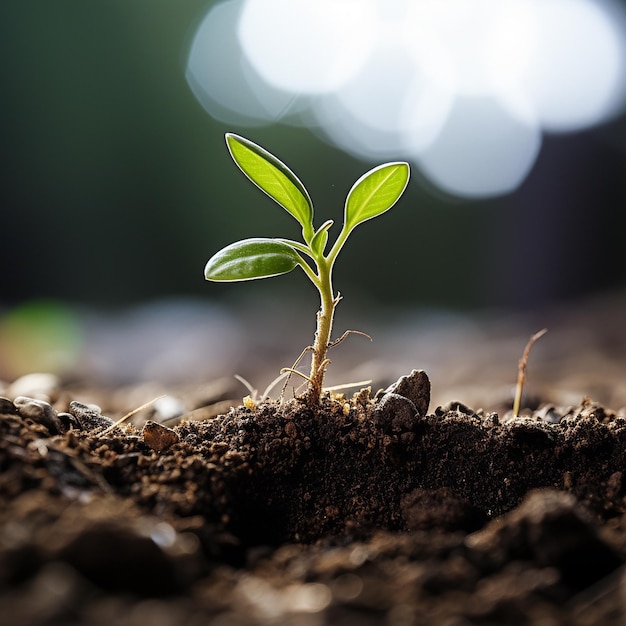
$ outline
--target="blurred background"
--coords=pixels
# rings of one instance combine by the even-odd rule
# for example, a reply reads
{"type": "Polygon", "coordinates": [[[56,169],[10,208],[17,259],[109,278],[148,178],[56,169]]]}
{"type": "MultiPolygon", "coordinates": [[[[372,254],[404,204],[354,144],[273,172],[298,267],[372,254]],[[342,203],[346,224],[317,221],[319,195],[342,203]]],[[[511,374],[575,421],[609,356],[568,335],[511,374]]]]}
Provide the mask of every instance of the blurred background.
{"type": "Polygon", "coordinates": [[[391,212],[357,230],[336,266],[336,286],[344,296],[337,319],[337,335],[349,326],[374,335],[374,344],[353,336],[334,355],[338,382],[351,375],[383,381],[408,367],[430,368],[447,385],[501,369],[500,352],[511,381],[527,336],[551,323],[551,333],[536,346],[538,361],[554,371],[591,352],[610,366],[611,383],[593,360],[588,388],[606,401],[625,402],[626,178],[626,3],[621,0],[257,0],[94,0],[90,2],[4,0],[0,6],[2,199],[0,325],[0,377],[8,381],[34,369],[117,384],[143,380],[196,381],[234,372],[267,381],[276,367],[289,364],[312,338],[317,295],[300,273],[248,284],[218,285],[204,282],[202,268],[214,251],[235,240],[253,236],[299,237],[297,223],[246,180],[229,158],[222,135],[228,130],[247,136],[284,160],[306,184],[316,206],[316,225],[330,218],[340,223],[345,195],[358,176],[383,161],[405,159],[412,164],[412,180],[405,196],[391,212]]]}

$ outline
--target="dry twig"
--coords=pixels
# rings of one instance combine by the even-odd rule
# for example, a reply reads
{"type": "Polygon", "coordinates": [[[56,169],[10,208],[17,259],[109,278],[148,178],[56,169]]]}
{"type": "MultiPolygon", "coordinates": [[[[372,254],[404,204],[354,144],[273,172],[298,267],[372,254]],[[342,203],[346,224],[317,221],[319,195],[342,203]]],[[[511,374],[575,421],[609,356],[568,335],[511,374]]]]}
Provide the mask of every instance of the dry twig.
{"type": "Polygon", "coordinates": [[[513,416],[516,417],[519,415],[524,384],[525,382],[527,365],[530,351],[534,343],[548,331],[544,328],[531,336],[524,350],[522,357],[519,362],[515,396],[513,406],[513,416]]]}

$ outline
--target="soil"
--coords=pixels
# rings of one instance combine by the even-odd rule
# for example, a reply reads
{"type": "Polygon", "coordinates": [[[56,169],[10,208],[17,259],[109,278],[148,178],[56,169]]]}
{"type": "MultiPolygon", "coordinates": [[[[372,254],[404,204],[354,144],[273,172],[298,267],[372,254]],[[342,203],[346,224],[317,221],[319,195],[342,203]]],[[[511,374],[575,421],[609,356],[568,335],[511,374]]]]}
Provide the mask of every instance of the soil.
{"type": "Polygon", "coordinates": [[[315,411],[298,400],[257,402],[252,399],[219,415],[206,403],[168,420],[153,410],[120,425],[69,390],[56,387],[18,396],[9,389],[0,403],[0,624],[157,626],[360,625],[620,625],[626,622],[626,483],[623,476],[626,450],[626,416],[586,399],[577,407],[544,406],[520,416],[476,411],[458,402],[430,410],[430,382],[424,372],[414,371],[383,392],[363,389],[352,397],[327,396],[315,411]]]}

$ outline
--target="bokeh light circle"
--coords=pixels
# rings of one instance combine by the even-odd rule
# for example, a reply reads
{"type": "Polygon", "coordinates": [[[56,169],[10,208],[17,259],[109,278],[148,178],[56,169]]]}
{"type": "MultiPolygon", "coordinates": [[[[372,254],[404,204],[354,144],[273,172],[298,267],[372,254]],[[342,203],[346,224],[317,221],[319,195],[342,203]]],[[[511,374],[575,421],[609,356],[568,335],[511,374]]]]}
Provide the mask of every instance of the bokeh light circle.
{"type": "Polygon", "coordinates": [[[535,161],[541,145],[540,127],[529,118],[524,119],[493,97],[466,96],[457,99],[450,113],[448,121],[435,142],[429,149],[417,155],[417,161],[423,173],[435,184],[448,193],[468,197],[486,197],[508,193],[518,187],[528,173],[535,161]]]}
{"type": "Polygon", "coordinates": [[[374,0],[315,0],[246,0],[242,10],[238,31],[242,47],[250,63],[269,85],[298,93],[324,93],[338,88],[356,72],[367,57],[376,38],[375,4],[374,0]]]}
{"type": "Polygon", "coordinates": [[[534,0],[535,28],[531,50],[525,71],[521,77],[522,87],[530,97],[543,128],[554,131],[569,131],[581,129],[599,123],[614,113],[616,108],[623,104],[625,68],[624,31],[620,31],[620,20],[611,20],[610,14],[601,3],[588,0],[534,0]]]}

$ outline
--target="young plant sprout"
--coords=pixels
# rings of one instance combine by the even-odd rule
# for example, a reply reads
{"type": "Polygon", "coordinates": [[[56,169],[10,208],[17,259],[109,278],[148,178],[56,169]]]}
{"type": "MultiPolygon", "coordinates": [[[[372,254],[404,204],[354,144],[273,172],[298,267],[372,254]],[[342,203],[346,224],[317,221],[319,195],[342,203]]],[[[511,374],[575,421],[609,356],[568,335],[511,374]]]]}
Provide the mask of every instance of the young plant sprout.
{"type": "Polygon", "coordinates": [[[319,404],[326,368],[329,363],[327,352],[331,344],[331,334],[335,309],[342,296],[334,292],[332,278],[334,264],[349,235],[358,225],[387,211],[397,202],[406,188],[410,174],[408,162],[394,162],[383,164],[367,172],[352,187],[345,202],[343,227],[330,250],[326,253],[329,234],[333,221],[328,219],[316,230],[313,224],[313,205],[308,192],[296,175],[276,157],[254,143],[230,132],[226,137],[227,146],[234,161],[248,178],[296,219],[302,227],[303,242],[280,238],[251,238],[236,242],[222,249],[209,260],[205,268],[205,279],[212,281],[244,281],[270,277],[287,273],[299,266],[318,290],[321,302],[312,352],[311,366],[306,395],[306,402],[312,406],[319,404]]]}

